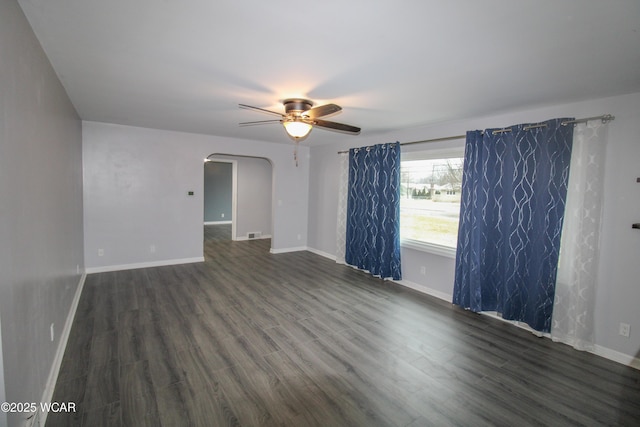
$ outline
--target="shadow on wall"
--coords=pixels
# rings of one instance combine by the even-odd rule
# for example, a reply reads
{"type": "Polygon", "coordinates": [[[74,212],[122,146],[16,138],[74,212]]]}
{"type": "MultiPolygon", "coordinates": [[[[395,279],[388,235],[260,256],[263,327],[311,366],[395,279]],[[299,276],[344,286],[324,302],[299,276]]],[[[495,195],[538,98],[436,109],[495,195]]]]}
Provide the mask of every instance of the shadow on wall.
{"type": "Polygon", "coordinates": [[[233,178],[236,162],[218,161],[213,160],[205,162],[204,167],[204,221],[205,225],[220,224],[228,224],[232,223],[233,205],[233,178]]]}

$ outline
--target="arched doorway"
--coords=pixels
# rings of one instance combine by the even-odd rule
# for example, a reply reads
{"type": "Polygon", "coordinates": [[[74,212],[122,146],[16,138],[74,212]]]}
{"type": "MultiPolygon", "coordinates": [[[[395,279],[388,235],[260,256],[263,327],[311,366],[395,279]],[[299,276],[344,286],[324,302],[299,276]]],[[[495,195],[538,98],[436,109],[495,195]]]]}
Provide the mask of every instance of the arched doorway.
{"type": "Polygon", "coordinates": [[[208,156],[205,162],[204,204],[205,208],[203,213],[205,226],[203,240],[209,237],[219,239],[226,237],[235,241],[259,239],[271,239],[273,229],[273,166],[270,160],[266,158],[215,153],[208,156]]]}

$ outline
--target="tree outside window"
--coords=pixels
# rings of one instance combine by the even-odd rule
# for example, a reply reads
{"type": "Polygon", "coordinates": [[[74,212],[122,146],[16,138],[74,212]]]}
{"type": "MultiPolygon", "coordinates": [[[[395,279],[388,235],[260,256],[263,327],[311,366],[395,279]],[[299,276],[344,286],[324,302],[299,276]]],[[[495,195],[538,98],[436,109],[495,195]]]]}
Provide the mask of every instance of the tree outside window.
{"type": "Polygon", "coordinates": [[[400,204],[401,216],[401,239],[409,240],[452,248],[456,248],[460,206],[460,201],[462,178],[463,157],[423,160],[415,160],[403,161],[401,165],[401,200],[400,204]]]}

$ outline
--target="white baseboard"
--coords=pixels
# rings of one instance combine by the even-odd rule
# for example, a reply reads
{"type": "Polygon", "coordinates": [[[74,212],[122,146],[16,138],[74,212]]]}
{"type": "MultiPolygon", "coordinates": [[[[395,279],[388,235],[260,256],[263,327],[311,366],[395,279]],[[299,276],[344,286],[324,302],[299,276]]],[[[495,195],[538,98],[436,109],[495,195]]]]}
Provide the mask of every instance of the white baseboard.
{"type": "MultiPolygon", "coordinates": [[[[89,268],[81,276],[63,329],[60,338],[46,385],[40,402],[51,402],[59,372],[78,304],[84,285],[87,273],[93,273],[178,264],[201,262],[205,261],[203,257],[180,259],[114,266],[89,268]]],[[[627,355],[608,348],[597,345],[592,353],[605,358],[631,367],[640,370],[640,358],[627,355]]],[[[452,300],[452,296],[446,293],[407,280],[393,281],[398,284],[449,302],[452,300]]],[[[272,254],[302,251],[308,251],[335,261],[335,256],[316,249],[305,247],[293,247],[295,248],[273,249],[269,250],[272,254]]],[[[35,426],[36,421],[38,426],[43,426],[46,422],[47,412],[42,412],[32,418],[27,426],[35,426]]]]}
{"type": "MultiPolygon", "coordinates": [[[[400,280],[396,281],[392,280],[393,282],[398,284],[402,286],[410,288],[422,293],[439,298],[448,302],[452,302],[452,295],[439,291],[430,288],[424,285],[419,284],[406,280],[400,280]]],[[[305,250],[324,257],[329,259],[336,262],[336,256],[314,248],[306,247],[305,250]]]]}
{"type": "Polygon", "coordinates": [[[441,291],[436,290],[420,284],[406,280],[393,281],[393,282],[405,287],[407,287],[417,291],[440,299],[450,303],[452,300],[452,295],[446,293],[441,291]]]}
{"type": "MultiPolygon", "coordinates": [[[[588,352],[593,354],[618,363],[640,370],[640,358],[631,356],[599,345],[594,345],[594,350],[588,352]]],[[[493,318],[525,330],[537,336],[548,338],[559,344],[570,345],[553,339],[550,334],[545,332],[540,332],[533,329],[528,325],[522,322],[514,321],[505,319],[495,312],[480,312],[479,314],[493,318]]],[[[442,299],[451,301],[451,297],[442,299]]],[[[582,351],[577,349],[576,349],[576,351],[582,351]]]]}
{"type": "Polygon", "coordinates": [[[292,252],[306,251],[308,247],[304,246],[302,247],[295,247],[287,248],[275,249],[271,248],[270,251],[271,254],[276,254],[292,252]]]}
{"type": "MultiPolygon", "coordinates": [[[[419,284],[406,280],[397,280],[399,281],[392,280],[393,282],[398,284],[402,286],[410,288],[422,293],[450,302],[452,301],[452,295],[439,291],[430,288],[424,285],[419,284]]],[[[314,248],[307,247],[306,250],[334,261],[336,260],[336,256],[314,248]]]]}
{"type": "Polygon", "coordinates": [[[232,240],[239,241],[256,240],[265,239],[269,239],[273,237],[270,235],[262,235],[259,237],[250,239],[246,236],[239,236],[232,240]]]}
{"type": "Polygon", "coordinates": [[[590,352],[592,353],[605,358],[628,366],[636,369],[640,370],[640,358],[631,356],[608,348],[598,345],[594,345],[594,351],[590,352]]]}
{"type": "MultiPolygon", "coordinates": [[[[640,358],[631,356],[605,347],[599,345],[595,345],[594,350],[589,352],[596,355],[621,364],[640,370],[640,358]]],[[[394,282],[415,290],[438,298],[448,302],[452,302],[452,295],[432,289],[426,286],[405,280],[394,281],[394,282]]],[[[508,323],[526,330],[538,336],[543,336],[551,339],[550,334],[546,333],[542,333],[535,331],[527,325],[520,322],[509,321],[494,313],[489,313],[485,312],[480,314],[485,315],[508,323]]]]}
{"type": "MultiPolygon", "coordinates": [[[[584,350],[576,349],[576,351],[585,351],[612,361],[618,363],[640,370],[640,358],[632,356],[595,344],[593,350],[584,350]]],[[[521,322],[503,319],[501,316],[494,312],[482,312],[480,314],[489,316],[496,319],[506,322],[525,330],[537,336],[548,338],[557,343],[567,345],[571,347],[571,345],[555,339],[551,335],[550,333],[537,331],[533,329],[525,323],[521,322]]]]}
{"type": "Polygon", "coordinates": [[[303,247],[295,247],[279,249],[271,249],[269,253],[275,254],[292,252],[307,251],[324,257],[334,261],[336,260],[336,256],[316,249],[305,246],[303,247]]]}
{"type": "Polygon", "coordinates": [[[232,224],[232,221],[228,220],[229,221],[206,221],[205,220],[204,225],[217,225],[232,224]]]}
{"type": "Polygon", "coordinates": [[[137,263],[128,264],[86,268],[86,274],[117,271],[153,267],[172,265],[204,262],[204,257],[195,257],[193,258],[175,259],[137,263]]]}
{"type": "Polygon", "coordinates": [[[336,260],[336,256],[314,248],[307,247],[306,250],[315,254],[322,256],[331,260],[334,261],[336,260]]]}
{"type": "MultiPolygon", "coordinates": [[[[86,273],[82,273],[75,293],[63,328],[61,332],[60,338],[53,361],[52,365],[45,387],[42,397],[40,402],[51,402],[57,381],[63,358],[72,326],[86,278],[86,273]]],[[[39,427],[45,425],[48,412],[42,411],[36,416],[32,417],[29,425],[34,426],[37,421],[39,427]]]]}
{"type": "MultiPolygon", "coordinates": [[[[204,262],[204,257],[198,257],[194,258],[178,259],[120,265],[87,268],[85,274],[82,279],[83,284],[86,274],[143,268],[200,262],[204,262]]],[[[602,346],[596,345],[592,353],[599,356],[640,370],[640,358],[631,356],[602,346]]],[[[452,302],[452,295],[447,293],[430,288],[427,286],[406,280],[392,281],[403,286],[448,302],[452,302]]],[[[308,251],[313,253],[335,261],[336,257],[332,255],[314,248],[302,246],[300,247],[295,247],[276,249],[270,249],[270,253],[275,254],[304,251],[308,251]]],[[[514,322],[505,320],[498,316],[482,313],[515,325],[516,326],[529,330],[514,322]]],[[[272,236],[262,236],[262,238],[269,238],[272,236]]],[[[74,312],[77,305],[77,301],[75,301],[74,312]]],[[[246,237],[237,240],[248,240],[246,237]]],[[[60,360],[57,364],[61,363],[61,354],[60,360]]],[[[64,346],[61,351],[64,352],[64,346]]],[[[68,338],[68,330],[66,333],[68,338]]],[[[55,374],[57,376],[57,370],[55,374]]]]}

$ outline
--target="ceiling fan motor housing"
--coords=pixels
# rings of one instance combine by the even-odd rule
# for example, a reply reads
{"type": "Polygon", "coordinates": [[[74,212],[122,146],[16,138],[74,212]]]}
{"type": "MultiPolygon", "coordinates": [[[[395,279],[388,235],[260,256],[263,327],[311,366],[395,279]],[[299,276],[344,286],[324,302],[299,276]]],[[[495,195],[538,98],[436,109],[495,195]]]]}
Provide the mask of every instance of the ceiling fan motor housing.
{"type": "Polygon", "coordinates": [[[293,99],[285,99],[283,102],[286,114],[296,114],[294,113],[300,114],[311,109],[314,104],[310,101],[305,99],[291,98],[293,99]]]}

